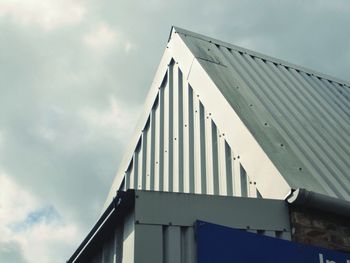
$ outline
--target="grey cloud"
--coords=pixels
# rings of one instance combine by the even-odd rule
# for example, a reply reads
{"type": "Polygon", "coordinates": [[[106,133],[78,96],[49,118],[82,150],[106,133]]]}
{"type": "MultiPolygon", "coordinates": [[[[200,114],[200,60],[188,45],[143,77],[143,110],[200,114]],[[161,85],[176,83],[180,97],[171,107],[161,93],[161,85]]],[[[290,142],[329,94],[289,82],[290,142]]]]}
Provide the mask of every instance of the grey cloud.
{"type": "Polygon", "coordinates": [[[27,263],[22,253],[21,246],[17,243],[13,241],[9,242],[0,242],[0,258],[2,262],[21,263],[27,263]]]}
{"type": "Polygon", "coordinates": [[[0,151],[0,168],[4,169],[30,190],[54,205],[65,219],[77,222],[85,234],[97,218],[125,148],[125,144],[134,128],[132,122],[127,124],[130,130],[124,134],[123,140],[90,124],[78,114],[83,106],[101,110],[108,108],[109,100],[113,96],[122,102],[127,111],[137,109],[142,105],[165,47],[171,25],[176,25],[233,43],[243,43],[246,47],[327,73],[344,79],[348,78],[350,53],[349,46],[350,38],[348,13],[350,5],[347,1],[332,1],[333,4],[325,4],[326,1],[279,1],[275,0],[261,1],[160,1],[92,1],[87,1],[89,9],[83,23],[46,32],[34,27],[21,27],[0,19],[0,130],[4,136],[0,151]],[[102,21],[107,23],[118,32],[117,36],[125,38],[136,47],[127,54],[119,45],[101,57],[83,44],[82,37],[102,21]],[[43,125],[57,134],[51,142],[38,134],[38,127],[43,125]]]}

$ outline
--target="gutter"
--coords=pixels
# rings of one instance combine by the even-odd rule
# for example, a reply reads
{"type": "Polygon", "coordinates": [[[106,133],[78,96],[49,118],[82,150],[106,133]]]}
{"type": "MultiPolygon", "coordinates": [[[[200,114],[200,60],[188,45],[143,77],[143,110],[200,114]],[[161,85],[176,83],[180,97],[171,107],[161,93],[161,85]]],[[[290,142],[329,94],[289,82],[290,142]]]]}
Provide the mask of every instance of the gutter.
{"type": "Polygon", "coordinates": [[[118,191],[116,196],[115,196],[110,204],[103,213],[88,234],[73,254],[66,262],[71,263],[76,262],[88,246],[93,245],[91,241],[92,241],[95,236],[100,230],[106,226],[109,219],[117,213],[119,214],[123,208],[130,206],[130,201],[134,200],[134,192],[135,191],[131,190],[126,191],[128,192],[118,191]]]}
{"type": "Polygon", "coordinates": [[[286,200],[291,206],[301,208],[312,209],[323,212],[350,219],[350,202],[343,199],[336,198],[310,191],[300,188],[291,193],[286,199],[286,200]]]}

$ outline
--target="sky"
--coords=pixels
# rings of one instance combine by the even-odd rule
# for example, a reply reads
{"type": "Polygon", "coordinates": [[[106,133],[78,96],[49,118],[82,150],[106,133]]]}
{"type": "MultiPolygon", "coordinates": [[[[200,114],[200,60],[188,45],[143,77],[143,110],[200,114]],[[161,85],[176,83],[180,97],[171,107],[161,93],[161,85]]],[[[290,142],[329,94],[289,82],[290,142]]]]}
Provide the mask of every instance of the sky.
{"type": "Polygon", "coordinates": [[[146,1],[136,0],[123,1],[115,0],[0,0],[0,262],[23,263],[65,262],[75,250],[97,220],[125,149],[132,134],[149,88],[166,45],[171,26],[175,25],[322,72],[346,80],[350,80],[350,2],[346,0],[316,0],[302,1],[260,0],[174,1],[150,0],[146,1]]]}

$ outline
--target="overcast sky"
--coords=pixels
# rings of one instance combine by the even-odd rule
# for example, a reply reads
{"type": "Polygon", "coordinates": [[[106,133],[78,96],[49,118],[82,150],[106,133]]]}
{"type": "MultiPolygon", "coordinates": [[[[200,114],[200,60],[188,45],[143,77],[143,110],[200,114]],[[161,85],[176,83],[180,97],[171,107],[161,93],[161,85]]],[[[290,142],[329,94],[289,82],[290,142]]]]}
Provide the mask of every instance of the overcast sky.
{"type": "Polygon", "coordinates": [[[23,263],[65,262],[73,252],[97,220],[127,143],[132,132],[166,44],[171,26],[175,25],[320,71],[350,81],[350,4],[349,0],[339,1],[297,1],[266,0],[257,1],[195,1],[187,0],[167,1],[163,0],[133,1],[103,0],[0,0],[0,237],[0,262],[23,263]]]}

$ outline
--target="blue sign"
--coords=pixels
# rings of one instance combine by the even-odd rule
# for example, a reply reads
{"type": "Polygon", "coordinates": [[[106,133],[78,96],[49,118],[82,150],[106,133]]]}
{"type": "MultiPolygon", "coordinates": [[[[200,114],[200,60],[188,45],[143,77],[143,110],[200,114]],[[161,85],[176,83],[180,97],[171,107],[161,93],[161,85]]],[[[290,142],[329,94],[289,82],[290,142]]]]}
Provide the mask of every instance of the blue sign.
{"type": "Polygon", "coordinates": [[[201,221],[197,221],[196,228],[197,250],[197,255],[198,263],[350,263],[350,254],[342,253],[318,247],[305,245],[276,238],[269,237],[257,234],[213,224],[201,221]]]}

